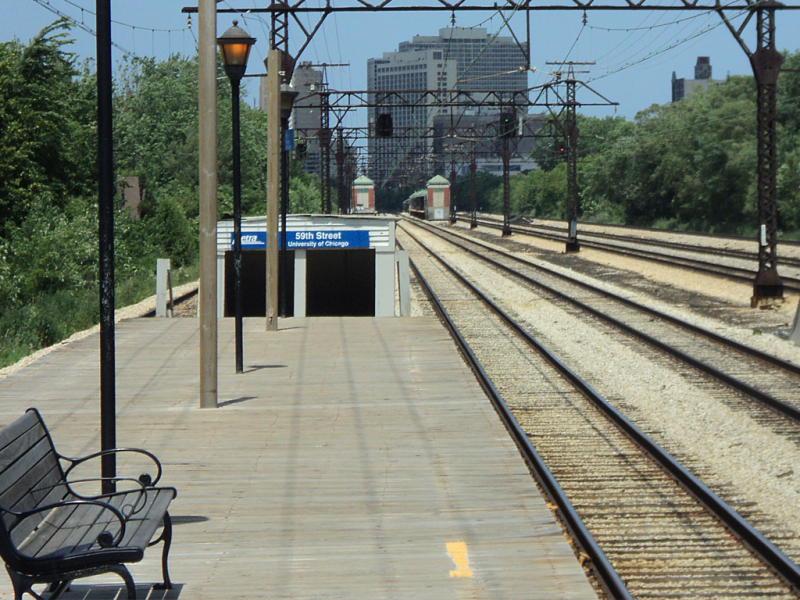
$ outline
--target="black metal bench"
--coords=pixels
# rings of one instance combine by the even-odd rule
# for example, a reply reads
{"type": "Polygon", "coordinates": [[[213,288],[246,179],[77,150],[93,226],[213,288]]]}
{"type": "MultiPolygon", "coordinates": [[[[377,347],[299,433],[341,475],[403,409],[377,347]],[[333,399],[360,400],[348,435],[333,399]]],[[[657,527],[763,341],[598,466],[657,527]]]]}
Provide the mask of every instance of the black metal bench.
{"type": "Polygon", "coordinates": [[[55,450],[51,437],[38,411],[30,408],[23,416],[0,431],[0,551],[13,585],[16,600],[21,600],[24,593],[42,599],[31,587],[37,584],[48,584],[49,600],[53,600],[65,592],[72,580],[109,572],[118,574],[125,582],[129,600],[136,599],[135,585],[126,564],[142,560],[146,548],[163,540],[162,562],[163,582],[158,588],[171,588],[167,565],[173,527],[167,509],[177,492],[175,488],[154,488],[161,476],[161,465],[153,454],[139,449],[119,449],[100,452],[78,459],[65,458],[55,450]],[[78,465],[107,453],[134,452],[148,457],[154,461],[157,471],[155,479],[146,474],[137,478],[115,478],[128,489],[114,493],[88,496],[76,492],[74,486],[91,480],[71,480],[70,475],[78,465]],[[156,540],[152,540],[160,527],[161,533],[156,540]]]}

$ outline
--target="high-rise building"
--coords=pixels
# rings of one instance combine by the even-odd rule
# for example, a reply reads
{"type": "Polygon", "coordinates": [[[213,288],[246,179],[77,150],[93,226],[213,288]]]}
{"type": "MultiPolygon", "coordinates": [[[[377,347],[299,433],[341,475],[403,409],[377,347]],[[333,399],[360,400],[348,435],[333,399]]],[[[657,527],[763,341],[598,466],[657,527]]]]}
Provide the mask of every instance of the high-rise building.
{"type": "Polygon", "coordinates": [[[676,102],[681,99],[692,95],[701,89],[705,89],[713,84],[718,85],[722,83],[722,80],[715,80],[711,78],[712,74],[712,67],[710,63],[710,57],[702,57],[697,57],[697,62],[694,69],[695,75],[694,79],[677,78],[676,73],[672,73],[672,102],[676,102]]]}
{"type": "MultiPolygon", "coordinates": [[[[485,28],[466,28],[452,27],[439,30],[439,36],[414,36],[412,41],[400,43],[397,52],[384,52],[382,58],[369,59],[367,63],[367,80],[370,104],[378,106],[367,109],[369,124],[373,130],[379,114],[390,114],[396,134],[388,138],[377,138],[371,134],[368,144],[370,176],[378,183],[393,179],[410,165],[430,155],[433,150],[433,140],[409,135],[402,128],[415,127],[422,128],[433,127],[435,118],[444,115],[451,115],[449,108],[422,103],[409,106],[380,108],[380,90],[408,91],[402,96],[412,104],[423,97],[416,92],[424,90],[464,90],[478,92],[515,91],[527,89],[527,72],[519,70],[526,64],[526,51],[517,44],[512,37],[490,36],[485,28]]],[[[463,108],[453,109],[453,117],[468,112],[463,108]]],[[[483,114],[497,113],[500,109],[482,110],[483,114]]]]}

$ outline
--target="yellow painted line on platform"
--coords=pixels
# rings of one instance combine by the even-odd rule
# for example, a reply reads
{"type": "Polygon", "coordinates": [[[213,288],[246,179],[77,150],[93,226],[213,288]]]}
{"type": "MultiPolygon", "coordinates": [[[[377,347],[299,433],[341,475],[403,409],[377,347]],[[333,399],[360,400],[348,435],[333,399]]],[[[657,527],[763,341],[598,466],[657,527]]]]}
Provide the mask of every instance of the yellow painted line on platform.
{"type": "Polygon", "coordinates": [[[472,573],[469,567],[469,559],[467,555],[467,548],[465,542],[446,542],[447,553],[451,558],[457,568],[450,571],[450,576],[460,578],[472,578],[472,573]]]}

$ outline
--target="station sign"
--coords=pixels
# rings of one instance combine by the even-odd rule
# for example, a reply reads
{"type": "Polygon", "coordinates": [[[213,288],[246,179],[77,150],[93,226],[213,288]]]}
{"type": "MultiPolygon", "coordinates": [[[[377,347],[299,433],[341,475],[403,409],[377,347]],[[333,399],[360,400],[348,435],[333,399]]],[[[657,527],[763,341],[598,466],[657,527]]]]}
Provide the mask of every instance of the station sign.
{"type": "MultiPolygon", "coordinates": [[[[339,229],[335,230],[312,230],[288,231],[286,243],[288,249],[340,249],[369,248],[369,232],[364,230],[350,230],[339,229]]],[[[256,232],[242,232],[241,237],[242,249],[266,249],[266,232],[261,230],[256,232]]],[[[234,242],[234,234],[231,232],[230,243],[232,249],[234,242]]],[[[282,237],[279,233],[278,243],[282,243],[282,237]]]]}

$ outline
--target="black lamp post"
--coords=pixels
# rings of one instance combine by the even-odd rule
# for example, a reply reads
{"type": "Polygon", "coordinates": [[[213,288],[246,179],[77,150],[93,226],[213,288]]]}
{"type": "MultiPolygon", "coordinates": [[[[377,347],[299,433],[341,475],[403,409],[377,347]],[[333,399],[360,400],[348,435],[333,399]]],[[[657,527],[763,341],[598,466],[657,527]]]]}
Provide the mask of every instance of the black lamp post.
{"type": "Polygon", "coordinates": [[[243,372],[242,296],[241,287],[241,185],[239,112],[240,82],[245,73],[250,50],[256,40],[248,35],[245,31],[238,27],[238,22],[234,20],[233,26],[224,32],[217,40],[221,53],[226,74],[231,82],[232,96],[232,129],[234,228],[234,289],[236,373],[243,372]]]}
{"type": "Polygon", "coordinates": [[[293,103],[299,93],[285,83],[280,85],[281,121],[281,138],[282,142],[281,165],[281,232],[279,286],[279,316],[284,317],[288,315],[287,297],[288,287],[288,263],[287,240],[287,219],[289,192],[289,152],[286,147],[287,141],[287,134],[293,103]]]}

